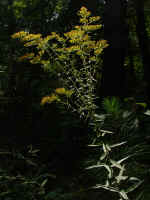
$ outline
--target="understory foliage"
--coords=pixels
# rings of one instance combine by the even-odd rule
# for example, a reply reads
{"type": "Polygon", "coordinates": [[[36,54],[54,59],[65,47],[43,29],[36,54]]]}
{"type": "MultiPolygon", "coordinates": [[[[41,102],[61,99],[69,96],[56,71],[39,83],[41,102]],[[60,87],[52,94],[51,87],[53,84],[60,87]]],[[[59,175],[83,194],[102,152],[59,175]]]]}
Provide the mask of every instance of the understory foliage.
{"type": "Polygon", "coordinates": [[[135,114],[121,108],[120,103],[117,98],[108,99],[104,99],[103,106],[104,114],[99,114],[98,109],[95,103],[96,97],[96,76],[102,66],[102,61],[101,56],[104,48],[108,46],[107,42],[104,40],[94,40],[97,30],[101,28],[102,25],[96,24],[100,19],[100,17],[92,17],[90,12],[83,6],[78,13],[80,20],[80,25],[75,26],[72,30],[64,34],[60,34],[53,32],[44,38],[41,34],[33,34],[23,31],[13,34],[11,38],[16,38],[20,40],[28,50],[28,53],[20,57],[18,61],[28,60],[33,64],[41,64],[42,67],[50,73],[56,73],[58,78],[62,85],[62,88],[57,88],[48,96],[44,97],[41,101],[41,105],[48,103],[56,102],[61,104],[66,108],[73,112],[76,112],[81,119],[87,123],[88,127],[92,128],[92,133],[91,138],[94,138],[93,143],[89,146],[100,148],[99,152],[100,156],[94,165],[87,167],[87,169],[100,169],[100,177],[103,172],[103,179],[99,179],[100,183],[92,187],[95,189],[104,189],[116,193],[119,200],[128,200],[130,195],[127,195],[141,185],[143,181],[138,178],[132,176],[128,171],[128,164],[126,161],[133,156],[133,153],[129,154],[125,154],[122,149],[128,146],[128,135],[138,127],[138,119],[133,115],[135,114]],[[119,148],[120,153],[116,154],[119,148]],[[123,131],[127,129],[127,133],[123,131]],[[109,123],[112,127],[108,126],[109,123]]]}

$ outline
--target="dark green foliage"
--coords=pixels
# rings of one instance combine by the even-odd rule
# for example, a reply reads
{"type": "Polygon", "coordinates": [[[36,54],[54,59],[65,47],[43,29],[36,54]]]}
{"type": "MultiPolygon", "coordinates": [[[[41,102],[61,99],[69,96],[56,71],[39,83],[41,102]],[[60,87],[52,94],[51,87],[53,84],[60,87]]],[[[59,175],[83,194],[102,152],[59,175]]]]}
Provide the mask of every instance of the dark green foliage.
{"type": "MultiPolygon", "coordinates": [[[[148,97],[149,71],[147,67],[149,62],[149,40],[150,34],[149,21],[149,1],[144,0],[144,7],[135,7],[136,0],[132,1],[128,1],[127,17],[121,12],[124,25],[124,20],[128,23],[129,29],[129,38],[128,42],[124,44],[128,49],[121,58],[121,51],[117,50],[112,51],[111,44],[115,45],[119,44],[119,38],[115,36],[109,44],[111,51],[105,53],[104,57],[105,61],[104,65],[109,68],[103,68],[106,78],[104,94],[105,97],[100,105],[99,98],[92,102],[97,101],[98,108],[94,107],[96,114],[88,117],[87,121],[83,122],[80,117],[80,110],[84,106],[81,102],[78,114],[74,111],[73,113],[67,110],[65,105],[51,104],[47,104],[43,107],[40,106],[41,97],[48,95],[54,92],[55,88],[62,86],[58,79],[58,66],[54,67],[56,72],[52,75],[44,71],[40,65],[32,65],[28,63],[18,63],[17,58],[25,52],[24,48],[16,41],[11,40],[10,35],[17,31],[26,30],[35,33],[41,32],[44,36],[53,31],[62,32],[71,28],[76,19],[74,14],[83,1],[55,0],[50,1],[44,0],[36,0],[32,1],[28,0],[16,0],[12,1],[0,0],[0,57],[0,125],[1,129],[0,138],[0,199],[9,200],[89,200],[103,200],[107,199],[118,200],[118,192],[113,193],[110,187],[104,187],[106,179],[111,175],[110,170],[112,163],[108,162],[110,157],[117,161],[124,159],[123,163],[126,169],[125,174],[128,178],[120,182],[119,189],[125,189],[131,200],[149,200],[150,182],[150,138],[149,134],[150,130],[149,103],[148,97]],[[117,81],[122,81],[124,77],[119,76],[120,70],[125,74],[125,86],[127,90],[119,85],[117,81]],[[106,165],[97,167],[103,162],[106,157],[106,165]],[[123,96],[128,98],[119,100],[123,96]],[[139,17],[144,17],[145,22],[139,17]],[[111,64],[109,58],[113,58],[111,64]],[[28,146],[31,142],[33,146],[28,146]],[[84,168],[92,167],[88,170],[84,168]],[[116,88],[112,86],[116,84],[116,88]],[[115,95],[119,97],[112,97],[115,95]]],[[[94,35],[94,39],[104,37],[109,39],[116,33],[127,34],[125,30],[116,25],[110,28],[108,32],[103,31],[94,35]]],[[[97,12],[94,8],[96,4],[92,1],[94,12],[104,13],[106,8],[106,4],[96,6],[97,12]]],[[[108,179],[110,186],[114,177],[117,177],[119,169],[117,167],[114,171],[113,178],[108,179]]],[[[122,1],[107,1],[107,3],[114,2],[113,8],[120,8],[117,3],[122,1]]],[[[72,106],[77,105],[76,97],[72,96],[72,106]]],[[[84,107],[84,117],[88,107],[86,99],[84,107]]],[[[112,25],[113,19],[109,18],[108,24],[112,25]]],[[[87,82],[89,89],[91,83],[91,79],[87,82]]],[[[100,21],[106,26],[105,19],[100,21]]],[[[85,88],[81,88],[87,92],[86,84],[84,84],[85,88]]],[[[123,192],[121,198],[127,198],[123,192]]],[[[79,97],[84,97],[84,91],[79,97]]],[[[89,6],[91,2],[86,1],[89,6]]],[[[98,91],[100,87],[98,84],[98,91]]]]}

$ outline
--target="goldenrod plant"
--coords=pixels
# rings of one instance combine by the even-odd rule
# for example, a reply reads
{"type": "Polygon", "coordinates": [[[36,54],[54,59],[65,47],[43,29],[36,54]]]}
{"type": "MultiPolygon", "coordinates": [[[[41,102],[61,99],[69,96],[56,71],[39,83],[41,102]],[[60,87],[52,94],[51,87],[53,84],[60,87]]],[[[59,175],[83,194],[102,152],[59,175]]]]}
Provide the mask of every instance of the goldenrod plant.
{"type": "MultiPolygon", "coordinates": [[[[20,61],[27,60],[33,64],[41,64],[42,67],[50,72],[57,71],[62,84],[62,88],[56,88],[56,90],[48,96],[42,98],[41,104],[56,102],[67,104],[72,111],[78,113],[81,119],[85,120],[90,127],[92,123],[93,131],[101,139],[101,143],[97,145],[101,150],[102,153],[99,160],[96,165],[88,167],[88,169],[99,168],[104,168],[106,171],[106,178],[105,182],[98,184],[92,188],[102,188],[117,193],[120,200],[129,200],[128,193],[139,186],[142,182],[140,180],[133,177],[130,178],[126,170],[126,161],[130,156],[116,160],[113,153],[113,148],[119,148],[123,145],[126,145],[127,141],[121,141],[116,144],[111,144],[109,139],[105,140],[103,139],[105,135],[112,138],[115,134],[114,132],[103,130],[101,125],[104,121],[105,117],[102,119],[101,115],[97,114],[97,107],[95,103],[96,95],[96,74],[102,66],[102,60],[101,56],[104,49],[108,46],[107,41],[103,40],[94,40],[94,34],[103,26],[100,24],[96,24],[100,21],[100,16],[93,17],[90,12],[84,6],[79,10],[78,15],[80,18],[80,25],[74,26],[72,30],[63,34],[59,34],[54,32],[44,38],[41,34],[31,34],[25,31],[21,31],[12,35],[12,38],[20,40],[28,50],[27,54],[24,55],[19,58],[20,61]],[[130,190],[123,187],[123,183],[129,181],[136,183],[130,190]]],[[[104,105],[112,109],[113,105],[105,100],[104,105]]],[[[111,110],[114,115],[114,112],[117,110],[111,110]]],[[[118,109],[118,105],[115,109],[118,109]]]]}
{"type": "MultiPolygon", "coordinates": [[[[99,69],[97,68],[101,68],[101,55],[103,51],[108,45],[105,40],[99,40],[97,41],[93,40],[92,33],[96,31],[103,26],[100,24],[96,24],[100,19],[99,15],[95,17],[91,16],[91,12],[84,7],[82,7],[78,13],[80,20],[80,25],[76,26],[70,31],[61,35],[53,31],[49,36],[44,37],[40,34],[31,34],[25,31],[21,31],[12,35],[12,38],[17,39],[24,43],[24,46],[33,51],[29,52],[19,58],[19,61],[28,60],[33,64],[41,64],[45,70],[52,72],[58,69],[60,77],[63,81],[63,87],[65,87],[73,93],[77,98],[73,103],[78,110],[81,117],[85,118],[85,112],[88,110],[88,113],[92,112],[95,107],[94,102],[95,98],[96,74],[99,69]],[[30,47],[34,47],[34,49],[30,47]]],[[[52,102],[52,99],[57,99],[53,94],[53,98],[44,97],[44,100],[42,100],[42,104],[47,102],[48,103],[52,102]]]]}

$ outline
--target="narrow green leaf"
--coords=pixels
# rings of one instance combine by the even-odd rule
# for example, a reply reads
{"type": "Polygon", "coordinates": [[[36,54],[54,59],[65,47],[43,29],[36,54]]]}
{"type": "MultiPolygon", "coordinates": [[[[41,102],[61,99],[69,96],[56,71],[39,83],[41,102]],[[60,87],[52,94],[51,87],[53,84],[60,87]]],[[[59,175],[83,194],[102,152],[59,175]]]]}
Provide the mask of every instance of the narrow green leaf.
{"type": "Polygon", "coordinates": [[[110,146],[112,148],[120,146],[127,143],[127,141],[123,141],[125,142],[118,143],[110,146]]]}
{"type": "Polygon", "coordinates": [[[119,192],[121,196],[124,200],[129,200],[129,199],[125,191],[123,190],[122,190],[119,192]]]}
{"type": "Polygon", "coordinates": [[[111,167],[115,167],[121,169],[122,169],[122,166],[120,165],[121,164],[113,160],[110,160],[111,164],[112,163],[111,167]]]}
{"type": "Polygon", "coordinates": [[[98,185],[91,187],[94,189],[102,188],[113,192],[119,193],[119,190],[116,188],[112,187],[99,184],[96,184],[98,185]]]}
{"type": "Polygon", "coordinates": [[[108,177],[111,178],[112,178],[112,171],[110,167],[108,165],[104,164],[99,164],[101,165],[95,165],[85,168],[86,169],[91,169],[95,168],[104,167],[107,169],[108,173],[108,177]]]}
{"type": "Polygon", "coordinates": [[[139,182],[134,184],[126,190],[126,193],[132,192],[133,191],[139,187],[144,181],[142,180],[140,181],[139,182]]]}
{"type": "Polygon", "coordinates": [[[41,184],[41,187],[44,187],[46,184],[48,180],[49,179],[45,179],[41,184]]]}

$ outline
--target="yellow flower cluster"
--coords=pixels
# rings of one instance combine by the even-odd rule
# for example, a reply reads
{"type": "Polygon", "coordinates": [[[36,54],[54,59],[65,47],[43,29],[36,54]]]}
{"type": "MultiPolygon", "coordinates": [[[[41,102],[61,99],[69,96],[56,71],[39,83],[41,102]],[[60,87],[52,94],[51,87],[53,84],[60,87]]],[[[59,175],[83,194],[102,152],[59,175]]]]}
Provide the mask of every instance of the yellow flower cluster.
{"type": "Polygon", "coordinates": [[[47,103],[51,103],[55,101],[58,102],[62,101],[61,100],[59,96],[60,95],[64,95],[69,98],[73,93],[74,92],[70,90],[66,90],[65,88],[56,88],[55,91],[55,93],[52,93],[51,96],[46,96],[42,98],[41,103],[42,106],[46,104],[47,103]]]}
{"type": "MultiPolygon", "coordinates": [[[[100,17],[98,16],[95,17],[91,16],[91,12],[84,7],[82,7],[78,13],[80,19],[81,25],[75,26],[73,30],[65,33],[61,37],[58,33],[53,32],[45,37],[40,34],[31,34],[27,32],[23,31],[17,32],[10,37],[18,39],[23,42],[25,47],[35,46],[37,54],[31,53],[26,54],[18,59],[21,61],[27,59],[33,64],[38,64],[36,63],[42,64],[45,69],[50,69],[51,65],[51,59],[55,66],[55,60],[56,62],[56,67],[58,62],[63,63],[64,66],[69,65],[69,66],[76,65],[76,56],[80,57],[83,65],[89,65],[90,61],[97,65],[97,61],[99,61],[98,57],[102,52],[105,47],[109,46],[105,40],[101,40],[97,41],[93,40],[89,33],[96,30],[100,29],[103,25],[94,23],[100,20],[100,17]]],[[[70,98],[73,93],[73,90],[68,90],[64,88],[58,88],[50,95],[42,98],[41,105],[45,105],[46,103],[59,102],[61,101],[63,104],[66,100],[66,98],[70,98]]]]}
{"type": "Polygon", "coordinates": [[[34,57],[34,53],[28,53],[20,57],[19,58],[18,60],[21,61],[28,59],[32,59],[34,57]]]}
{"type": "Polygon", "coordinates": [[[66,51],[70,53],[72,52],[79,51],[80,51],[80,46],[78,45],[74,45],[72,46],[71,46],[67,48],[63,49],[66,51]]]}
{"type": "Polygon", "coordinates": [[[39,41],[38,40],[37,49],[43,49],[48,42],[48,41],[52,39],[53,38],[49,35],[47,36],[39,41]]]}
{"type": "Polygon", "coordinates": [[[42,35],[40,34],[28,34],[30,33],[23,31],[18,32],[16,33],[11,36],[13,39],[17,39],[17,38],[24,42],[29,41],[40,39],[41,39],[42,35]]]}
{"type": "Polygon", "coordinates": [[[30,41],[39,39],[43,36],[40,34],[29,34],[29,32],[26,36],[22,37],[22,41],[30,41]]]}
{"type": "Polygon", "coordinates": [[[88,18],[91,14],[91,12],[86,9],[88,8],[84,7],[81,7],[81,8],[78,13],[78,17],[79,16],[82,18],[88,18]]]}
{"type": "Polygon", "coordinates": [[[27,47],[34,46],[35,44],[35,46],[39,43],[35,40],[32,40],[32,41],[25,43],[24,46],[27,47]]]}
{"type": "Polygon", "coordinates": [[[57,88],[55,91],[56,93],[62,95],[60,94],[65,94],[66,91],[65,88],[57,88]]]}
{"type": "Polygon", "coordinates": [[[94,22],[96,22],[100,20],[100,17],[98,16],[91,16],[91,12],[86,9],[88,8],[82,7],[78,13],[78,16],[80,16],[80,23],[85,25],[88,24],[88,25],[94,22]]]}
{"type": "Polygon", "coordinates": [[[100,20],[100,16],[93,16],[89,18],[89,23],[92,23],[100,20]]]}
{"type": "Polygon", "coordinates": [[[67,95],[65,96],[70,97],[73,93],[73,91],[71,90],[67,90],[64,88],[57,88],[55,91],[56,94],[61,95],[67,95]]]}
{"type": "Polygon", "coordinates": [[[48,69],[50,66],[50,59],[45,60],[44,57],[47,58],[47,56],[55,55],[54,58],[55,62],[60,61],[66,63],[66,61],[71,63],[73,58],[74,60],[75,55],[80,56],[81,59],[85,61],[86,60],[91,60],[96,62],[97,57],[102,53],[103,49],[107,47],[108,45],[106,41],[104,40],[96,41],[92,40],[90,34],[89,36],[89,32],[94,31],[99,29],[103,26],[101,25],[95,24],[93,25],[92,23],[97,21],[101,18],[98,16],[95,17],[91,16],[91,12],[89,11],[84,7],[82,7],[78,13],[80,17],[80,22],[83,23],[79,26],[74,26],[76,27],[72,30],[68,32],[64,33],[62,37],[58,34],[54,32],[53,32],[49,35],[43,38],[41,34],[31,34],[27,32],[23,31],[21,31],[12,35],[12,38],[17,38],[24,42],[24,46],[26,47],[35,46],[36,50],[38,51],[37,54],[32,53],[28,54],[25,55],[19,58],[20,61],[27,59],[33,64],[37,64],[38,63],[42,64],[45,69],[48,69]],[[53,52],[53,54],[50,53],[53,52]]]}
{"type": "Polygon", "coordinates": [[[52,96],[47,96],[42,98],[41,103],[41,105],[45,105],[47,103],[51,103],[55,101],[58,101],[59,100],[58,96],[57,96],[54,94],[50,95],[52,96]]]}
{"type": "Polygon", "coordinates": [[[20,38],[19,39],[28,35],[28,32],[22,31],[15,33],[12,35],[10,36],[14,39],[20,38]]]}
{"type": "Polygon", "coordinates": [[[106,40],[99,40],[101,41],[97,41],[97,46],[101,48],[105,48],[109,45],[108,44],[106,40]]]}
{"type": "Polygon", "coordinates": [[[99,29],[103,26],[101,25],[86,25],[82,26],[82,29],[85,31],[94,31],[99,29]]]}
{"type": "Polygon", "coordinates": [[[64,34],[65,37],[69,39],[69,38],[74,39],[78,38],[82,38],[84,34],[84,31],[83,31],[79,29],[77,30],[71,30],[71,31],[64,34]]]}

